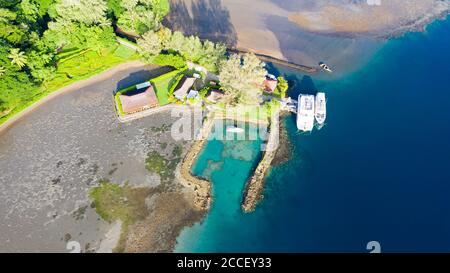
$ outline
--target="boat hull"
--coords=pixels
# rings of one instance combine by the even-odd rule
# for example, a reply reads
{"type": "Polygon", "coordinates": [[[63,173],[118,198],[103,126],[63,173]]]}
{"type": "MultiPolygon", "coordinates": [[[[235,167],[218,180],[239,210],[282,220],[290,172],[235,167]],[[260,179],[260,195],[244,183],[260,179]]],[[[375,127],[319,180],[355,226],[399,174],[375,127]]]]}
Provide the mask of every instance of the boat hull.
{"type": "Polygon", "coordinates": [[[240,133],[244,132],[244,129],[237,127],[232,126],[228,126],[226,129],[227,132],[236,133],[240,133]]]}
{"type": "Polygon", "coordinates": [[[314,101],[314,97],[315,96],[311,95],[300,94],[298,98],[297,121],[297,127],[299,130],[306,131],[312,131],[314,127],[314,110],[315,106],[314,101]]]}
{"type": "Polygon", "coordinates": [[[321,92],[319,92],[316,94],[315,101],[315,119],[318,124],[322,124],[325,122],[326,116],[326,102],[325,93],[321,92]]]}

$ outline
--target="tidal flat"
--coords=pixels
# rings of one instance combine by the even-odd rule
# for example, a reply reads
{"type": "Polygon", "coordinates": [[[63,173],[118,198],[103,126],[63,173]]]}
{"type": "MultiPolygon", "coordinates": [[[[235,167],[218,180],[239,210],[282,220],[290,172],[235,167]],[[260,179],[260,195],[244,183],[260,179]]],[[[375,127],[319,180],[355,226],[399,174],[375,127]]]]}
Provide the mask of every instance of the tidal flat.
{"type": "Polygon", "coordinates": [[[251,51],[308,66],[317,66],[318,62],[323,61],[332,66],[336,77],[348,72],[355,71],[367,63],[372,55],[384,45],[387,37],[400,35],[409,31],[421,30],[436,18],[443,18],[450,10],[449,1],[429,0],[391,0],[369,5],[367,0],[218,0],[171,0],[171,12],[165,20],[165,25],[189,35],[198,35],[202,38],[226,43],[229,47],[251,51]]]}
{"type": "MultiPolygon", "coordinates": [[[[145,211],[133,223],[132,232],[121,250],[126,251],[170,251],[181,228],[198,220],[202,216],[192,206],[190,192],[184,189],[173,174],[174,168],[190,145],[190,141],[176,141],[171,137],[170,126],[176,119],[167,111],[127,123],[120,123],[115,116],[112,91],[141,82],[155,75],[155,67],[147,66],[118,72],[108,79],[57,97],[23,118],[4,132],[0,136],[0,222],[0,251],[17,252],[70,252],[66,248],[67,241],[79,242],[82,252],[98,251],[108,232],[115,229],[118,235],[115,219],[103,219],[96,211],[95,203],[89,196],[90,191],[105,179],[121,187],[127,186],[145,195],[144,204],[137,207],[145,211]],[[147,232],[141,232],[144,225],[147,232]]],[[[100,251],[112,251],[115,246],[110,244],[107,248],[100,251]]]]}

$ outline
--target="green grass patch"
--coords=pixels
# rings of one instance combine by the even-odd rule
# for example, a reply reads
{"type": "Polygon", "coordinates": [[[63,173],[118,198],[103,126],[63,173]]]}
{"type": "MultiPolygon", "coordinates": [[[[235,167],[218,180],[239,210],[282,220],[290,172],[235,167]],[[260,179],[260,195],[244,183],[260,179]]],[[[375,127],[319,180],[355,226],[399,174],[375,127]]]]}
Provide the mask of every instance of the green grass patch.
{"type": "Polygon", "coordinates": [[[185,60],[182,56],[175,54],[167,53],[169,54],[162,54],[162,53],[158,55],[153,59],[153,63],[154,63],[161,66],[171,66],[179,70],[183,70],[187,68],[187,64],[185,60]]]}
{"type": "Polygon", "coordinates": [[[173,96],[175,89],[184,76],[184,75],[185,74],[181,73],[174,78],[173,79],[170,87],[168,91],[168,95],[169,99],[167,99],[171,102],[174,102],[178,100],[173,96]]]}
{"type": "Polygon", "coordinates": [[[39,87],[31,87],[27,96],[18,101],[13,110],[6,115],[0,118],[0,124],[4,123],[10,118],[49,94],[61,88],[77,81],[83,80],[100,73],[118,64],[128,61],[138,59],[139,55],[135,54],[129,58],[123,58],[115,55],[114,52],[118,46],[116,46],[110,49],[106,49],[100,54],[93,51],[84,51],[84,52],[75,50],[66,52],[67,55],[60,59],[55,77],[51,80],[39,87]]]}
{"type": "MultiPolygon", "coordinates": [[[[169,98],[173,91],[173,90],[181,79],[182,75],[179,70],[175,70],[149,80],[153,87],[158,100],[160,106],[166,105],[170,102],[169,98]]],[[[121,90],[117,91],[114,97],[116,103],[116,107],[118,114],[122,116],[126,114],[123,111],[121,103],[119,97],[119,95],[135,89],[135,85],[128,87],[121,90]]]]}
{"type": "Polygon", "coordinates": [[[71,48],[73,49],[67,49],[59,53],[57,56],[58,63],[63,63],[64,61],[77,56],[80,55],[81,55],[89,50],[85,49],[71,48]]]}
{"type": "Polygon", "coordinates": [[[102,180],[97,187],[92,188],[89,193],[89,195],[93,202],[97,213],[106,221],[110,222],[118,220],[122,221],[122,227],[121,236],[118,244],[114,251],[117,252],[122,252],[125,245],[126,236],[128,232],[128,227],[137,221],[145,219],[149,215],[145,202],[146,198],[153,192],[150,188],[143,187],[139,188],[133,188],[126,183],[122,186],[111,182],[107,180],[102,180]]]}
{"type": "Polygon", "coordinates": [[[164,156],[159,153],[155,151],[149,152],[146,159],[146,166],[147,170],[160,176],[162,182],[172,181],[175,177],[175,169],[177,165],[180,161],[183,150],[180,145],[174,146],[172,151],[171,156],[164,156]]]}
{"type": "MultiPolygon", "coordinates": [[[[173,92],[173,90],[181,79],[183,75],[181,74],[179,70],[175,70],[149,80],[152,85],[153,86],[160,106],[166,105],[170,102],[169,98],[173,92]]],[[[136,86],[134,85],[123,89],[116,92],[114,96],[117,111],[120,116],[124,116],[125,114],[123,111],[121,103],[119,97],[120,94],[123,94],[129,91],[135,90],[136,86]]]]}
{"type": "Polygon", "coordinates": [[[121,102],[119,96],[121,94],[116,94],[114,97],[116,105],[117,114],[121,116],[124,116],[125,114],[123,110],[121,102]]]}
{"type": "Polygon", "coordinates": [[[126,43],[132,46],[137,46],[137,43],[128,39],[122,37],[116,36],[116,40],[118,40],[118,41],[126,43]]]}
{"type": "Polygon", "coordinates": [[[169,103],[169,93],[171,89],[171,88],[175,88],[173,86],[177,84],[177,76],[180,72],[179,70],[175,70],[168,73],[162,75],[158,77],[151,79],[150,82],[153,86],[160,105],[165,105],[169,103]]]}
{"type": "Polygon", "coordinates": [[[114,50],[114,55],[117,57],[127,59],[132,58],[136,53],[136,51],[134,49],[127,47],[123,45],[119,45],[115,51],[114,50]]]}
{"type": "Polygon", "coordinates": [[[53,91],[71,83],[88,78],[93,75],[100,73],[116,65],[129,60],[137,59],[137,55],[129,58],[123,58],[115,55],[114,52],[117,48],[116,46],[113,50],[105,50],[102,54],[92,51],[88,51],[81,55],[79,55],[75,58],[71,58],[58,65],[57,74],[55,78],[46,84],[43,88],[47,91],[53,91]]]}
{"type": "Polygon", "coordinates": [[[125,225],[134,223],[137,220],[144,219],[148,214],[148,212],[145,204],[145,200],[151,192],[150,188],[133,188],[126,183],[122,186],[111,182],[107,179],[100,181],[98,186],[91,189],[89,195],[94,203],[96,211],[105,221],[111,222],[117,220],[121,220],[125,225]]]}
{"type": "Polygon", "coordinates": [[[239,119],[244,119],[250,122],[269,122],[271,114],[276,112],[279,108],[279,104],[276,100],[272,102],[267,102],[262,105],[248,106],[241,105],[237,106],[229,106],[222,103],[216,103],[217,108],[215,111],[220,114],[227,118],[232,119],[236,118],[239,119]]]}

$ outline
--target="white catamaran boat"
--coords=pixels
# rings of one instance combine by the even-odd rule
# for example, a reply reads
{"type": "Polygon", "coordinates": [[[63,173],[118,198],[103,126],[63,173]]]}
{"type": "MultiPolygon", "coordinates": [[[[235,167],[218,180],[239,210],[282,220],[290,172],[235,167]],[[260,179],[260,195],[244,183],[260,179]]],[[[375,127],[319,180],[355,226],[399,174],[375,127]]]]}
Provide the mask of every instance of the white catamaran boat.
{"type": "Polygon", "coordinates": [[[326,117],[326,102],[325,93],[321,92],[319,92],[316,94],[315,101],[315,118],[317,122],[319,125],[323,125],[325,121],[326,117]]]}
{"type": "Polygon", "coordinates": [[[300,94],[298,98],[297,119],[297,126],[299,130],[306,131],[312,131],[314,126],[314,118],[315,110],[314,112],[315,105],[314,101],[315,99],[313,95],[300,94]]]}

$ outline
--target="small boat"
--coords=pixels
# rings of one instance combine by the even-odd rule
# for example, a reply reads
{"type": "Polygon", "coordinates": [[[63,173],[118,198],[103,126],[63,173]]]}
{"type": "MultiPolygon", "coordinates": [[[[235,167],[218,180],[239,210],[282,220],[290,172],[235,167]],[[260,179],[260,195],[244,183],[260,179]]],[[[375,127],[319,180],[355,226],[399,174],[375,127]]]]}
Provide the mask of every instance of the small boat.
{"type": "Polygon", "coordinates": [[[240,133],[244,132],[244,129],[239,127],[233,126],[227,126],[226,131],[229,132],[236,133],[240,133]]]}
{"type": "Polygon", "coordinates": [[[312,131],[314,126],[315,102],[314,104],[315,99],[314,95],[312,95],[300,94],[298,98],[297,121],[297,126],[299,130],[306,131],[312,131]]]}
{"type": "Polygon", "coordinates": [[[324,124],[326,117],[326,102],[325,93],[321,92],[319,92],[316,94],[315,101],[315,118],[318,124],[320,125],[324,124]]]}
{"type": "Polygon", "coordinates": [[[329,68],[329,67],[328,65],[322,62],[320,62],[319,65],[322,69],[330,73],[334,72],[329,68]]]}
{"type": "Polygon", "coordinates": [[[266,77],[266,79],[270,80],[277,81],[277,79],[275,75],[271,74],[267,74],[266,77]]]}

